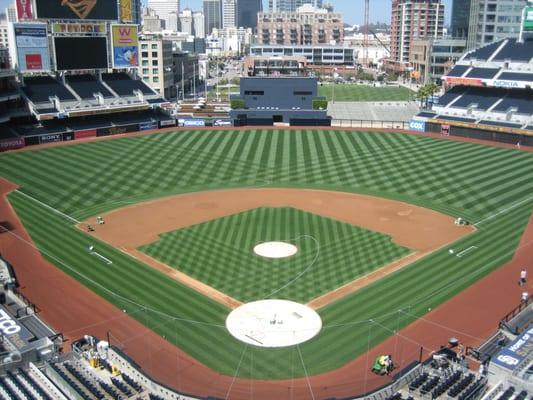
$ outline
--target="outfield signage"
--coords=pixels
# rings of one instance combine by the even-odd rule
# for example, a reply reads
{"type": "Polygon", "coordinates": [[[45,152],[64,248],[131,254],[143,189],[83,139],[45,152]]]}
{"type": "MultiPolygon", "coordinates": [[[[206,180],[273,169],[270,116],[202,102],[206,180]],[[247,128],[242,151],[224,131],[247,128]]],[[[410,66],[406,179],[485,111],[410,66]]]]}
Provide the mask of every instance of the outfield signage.
{"type": "Polygon", "coordinates": [[[42,19],[73,20],[118,20],[118,7],[117,0],[35,0],[37,18],[42,19]]]}
{"type": "Polygon", "coordinates": [[[202,119],[179,119],[178,121],[178,125],[180,126],[187,127],[205,127],[205,121],[202,119]]]}
{"type": "Polygon", "coordinates": [[[3,335],[8,336],[16,334],[20,332],[21,330],[21,326],[16,323],[7,312],[2,309],[0,309],[0,331],[3,335]]]}
{"type": "Polygon", "coordinates": [[[155,122],[145,122],[139,124],[139,129],[140,131],[153,130],[158,128],[158,124],[155,122]]]}
{"type": "Polygon", "coordinates": [[[50,57],[47,33],[47,26],[44,24],[16,23],[13,25],[17,58],[17,70],[22,73],[32,72],[50,71],[50,57]]]}
{"type": "Polygon", "coordinates": [[[496,87],[509,88],[526,88],[526,84],[527,82],[522,81],[502,80],[492,80],[491,85],[492,86],[496,87]]]}
{"type": "Polygon", "coordinates": [[[219,127],[228,126],[232,126],[233,124],[231,119],[218,119],[213,122],[213,125],[219,127]]]}
{"type": "Polygon", "coordinates": [[[424,132],[425,132],[425,121],[417,120],[411,120],[409,124],[409,129],[413,131],[424,132]]]}
{"type": "Polygon", "coordinates": [[[445,77],[445,79],[446,83],[454,85],[458,85],[479,86],[484,86],[483,84],[483,80],[481,79],[468,78],[456,77],[445,77]]]}
{"type": "Polygon", "coordinates": [[[133,7],[132,0],[120,0],[120,18],[121,22],[132,23],[133,21],[133,7]]]}
{"type": "Polygon", "coordinates": [[[107,32],[105,23],[52,23],[52,33],[89,33],[104,34],[107,32]]]}
{"type": "Polygon", "coordinates": [[[24,138],[10,138],[8,139],[4,139],[0,140],[0,151],[4,151],[22,148],[25,147],[25,143],[24,138]]]}
{"type": "Polygon", "coordinates": [[[134,68],[138,67],[138,29],[136,25],[112,25],[111,29],[112,35],[112,52],[113,68],[134,68]]]}
{"type": "Polygon", "coordinates": [[[477,124],[458,121],[453,121],[453,122],[436,119],[432,119],[428,122],[439,124],[441,124],[441,134],[449,134],[450,125],[475,129],[481,129],[491,131],[507,133],[524,134],[531,134],[531,132],[526,130],[516,128],[499,126],[492,125],[488,125],[477,123],[477,124]],[[448,133],[444,133],[445,126],[448,133]]]}
{"type": "Polygon", "coordinates": [[[530,326],[526,331],[519,336],[506,347],[500,351],[500,353],[490,362],[512,371],[533,351],[533,326],[530,326]]]}
{"type": "Polygon", "coordinates": [[[159,123],[161,128],[162,127],[169,126],[173,126],[176,125],[176,121],[172,119],[170,120],[161,120],[159,123]]]}
{"type": "Polygon", "coordinates": [[[31,20],[33,19],[33,15],[32,2],[31,0],[16,0],[16,7],[17,17],[18,21],[31,20]]]}
{"type": "Polygon", "coordinates": [[[57,142],[62,141],[62,134],[60,133],[55,133],[57,134],[40,135],[39,138],[39,143],[41,144],[57,142]]]}
{"type": "Polygon", "coordinates": [[[96,137],[97,133],[96,129],[90,129],[86,130],[79,130],[74,132],[74,135],[75,139],[79,139],[92,137],[96,137]]]}

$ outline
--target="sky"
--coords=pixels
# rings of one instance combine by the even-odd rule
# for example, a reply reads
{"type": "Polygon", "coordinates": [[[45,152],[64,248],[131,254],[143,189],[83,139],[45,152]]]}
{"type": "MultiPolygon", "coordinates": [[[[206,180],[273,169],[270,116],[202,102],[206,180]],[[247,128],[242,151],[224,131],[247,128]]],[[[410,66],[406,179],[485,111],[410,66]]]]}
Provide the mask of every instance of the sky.
{"type": "MultiPolygon", "coordinates": [[[[328,1],[334,5],[335,10],[343,13],[345,22],[351,24],[361,24],[363,20],[363,10],[364,0],[330,0],[328,1]]],[[[391,0],[370,0],[370,18],[371,22],[385,22],[390,23],[390,18],[391,0]]],[[[201,9],[202,0],[181,0],[181,9],[188,7],[194,9],[201,9]]],[[[447,10],[446,14],[448,23],[451,10],[452,0],[443,0],[447,10]]],[[[9,4],[13,3],[13,0],[0,0],[0,10],[4,10],[9,4]]],[[[265,0],[265,6],[267,6],[267,1],[265,0]]]]}

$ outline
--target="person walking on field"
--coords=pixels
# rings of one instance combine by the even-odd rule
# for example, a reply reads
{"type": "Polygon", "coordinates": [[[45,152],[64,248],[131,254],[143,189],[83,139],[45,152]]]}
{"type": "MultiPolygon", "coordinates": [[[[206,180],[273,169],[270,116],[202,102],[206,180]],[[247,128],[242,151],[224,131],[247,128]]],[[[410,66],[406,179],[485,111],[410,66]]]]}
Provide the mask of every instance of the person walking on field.
{"type": "Polygon", "coordinates": [[[527,270],[524,268],[523,268],[520,273],[520,276],[519,285],[522,286],[526,283],[527,274],[527,270]]]}
{"type": "Polygon", "coordinates": [[[521,296],[522,303],[527,305],[528,304],[529,296],[528,292],[526,291],[524,291],[521,296]]]}

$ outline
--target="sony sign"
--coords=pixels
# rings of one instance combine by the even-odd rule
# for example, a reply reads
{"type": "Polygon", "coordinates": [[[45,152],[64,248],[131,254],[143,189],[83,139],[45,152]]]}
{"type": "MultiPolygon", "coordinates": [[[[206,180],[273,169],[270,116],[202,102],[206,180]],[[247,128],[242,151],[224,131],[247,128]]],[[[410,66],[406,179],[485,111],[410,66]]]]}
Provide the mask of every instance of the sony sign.
{"type": "Polygon", "coordinates": [[[4,335],[8,336],[19,333],[21,330],[21,328],[4,310],[0,309],[0,330],[4,335]]]}

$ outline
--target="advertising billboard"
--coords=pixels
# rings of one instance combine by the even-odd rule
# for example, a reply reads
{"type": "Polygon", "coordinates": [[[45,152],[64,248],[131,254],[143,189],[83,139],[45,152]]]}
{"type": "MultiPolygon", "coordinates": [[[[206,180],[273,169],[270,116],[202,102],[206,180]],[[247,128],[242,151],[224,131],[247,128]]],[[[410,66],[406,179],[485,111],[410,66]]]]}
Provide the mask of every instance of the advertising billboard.
{"type": "Polygon", "coordinates": [[[533,31],[533,7],[526,7],[524,10],[523,26],[523,30],[526,31],[533,31]]]}
{"type": "Polygon", "coordinates": [[[15,39],[17,58],[17,68],[20,73],[29,72],[50,71],[50,57],[47,34],[47,28],[45,24],[14,23],[13,26],[15,39]]]}
{"type": "Polygon", "coordinates": [[[425,121],[418,120],[414,120],[414,119],[409,122],[409,129],[413,131],[424,132],[425,132],[425,121]]]}
{"type": "Polygon", "coordinates": [[[112,35],[112,42],[113,64],[113,68],[136,68],[138,65],[138,30],[136,25],[112,25],[111,29],[112,35]]]}
{"type": "Polygon", "coordinates": [[[16,0],[16,9],[18,21],[31,20],[33,19],[33,13],[32,4],[31,0],[16,0]]]}
{"type": "Polygon", "coordinates": [[[117,0],[35,0],[37,18],[42,19],[79,20],[118,20],[118,5],[117,0]]]}
{"type": "Polygon", "coordinates": [[[527,330],[510,343],[507,347],[503,348],[497,356],[490,361],[502,367],[512,371],[526,358],[530,355],[533,350],[533,328],[531,325],[527,330]]]}
{"type": "Polygon", "coordinates": [[[57,70],[77,70],[104,69],[108,67],[107,50],[107,41],[106,37],[87,37],[74,36],[70,37],[55,37],[54,41],[56,65],[57,70]]]}
{"type": "Polygon", "coordinates": [[[106,23],[93,23],[95,24],[87,23],[52,23],[52,33],[89,33],[106,34],[106,23]]]}
{"type": "Polygon", "coordinates": [[[128,23],[132,23],[133,21],[133,4],[132,0],[120,0],[120,20],[123,22],[128,23]]]}

